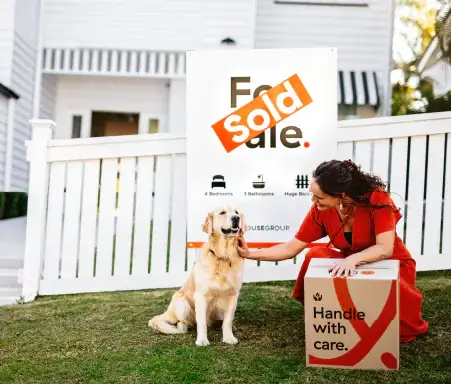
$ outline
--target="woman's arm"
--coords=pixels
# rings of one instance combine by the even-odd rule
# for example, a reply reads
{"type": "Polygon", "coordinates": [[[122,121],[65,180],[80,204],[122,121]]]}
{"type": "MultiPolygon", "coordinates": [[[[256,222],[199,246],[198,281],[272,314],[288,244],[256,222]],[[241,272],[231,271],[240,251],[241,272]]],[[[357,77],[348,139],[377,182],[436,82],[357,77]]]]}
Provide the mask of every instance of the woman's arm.
{"type": "MultiPolygon", "coordinates": [[[[401,216],[399,212],[387,207],[375,209],[373,210],[372,217],[376,241],[374,245],[362,251],[352,255],[351,259],[355,261],[357,266],[359,265],[386,259],[392,256],[396,234],[396,225],[401,216]]],[[[393,202],[387,193],[383,192],[374,192],[370,198],[370,202],[376,204],[382,204],[394,206],[393,202]]]]}
{"type": "Polygon", "coordinates": [[[387,231],[388,232],[381,233],[376,236],[376,244],[364,250],[349,256],[352,260],[356,262],[356,265],[360,265],[386,259],[392,256],[393,252],[395,237],[395,230],[387,231]]]}
{"type": "Polygon", "coordinates": [[[326,231],[316,204],[313,203],[311,207],[294,237],[289,241],[269,248],[252,251],[249,251],[244,239],[239,240],[238,252],[241,257],[261,261],[280,261],[292,259],[307,247],[311,243],[326,236],[326,231]]]}
{"type": "Polygon", "coordinates": [[[353,276],[356,266],[378,261],[392,257],[395,237],[395,230],[392,230],[381,233],[376,236],[376,244],[364,250],[346,257],[344,260],[337,261],[335,266],[331,270],[331,275],[334,276],[353,276]]]}
{"type": "Polygon", "coordinates": [[[294,237],[294,238],[287,242],[263,249],[252,251],[249,250],[244,240],[240,240],[240,243],[238,247],[238,252],[241,257],[253,260],[266,261],[281,261],[294,258],[297,255],[308,246],[308,243],[303,242],[294,237]]]}

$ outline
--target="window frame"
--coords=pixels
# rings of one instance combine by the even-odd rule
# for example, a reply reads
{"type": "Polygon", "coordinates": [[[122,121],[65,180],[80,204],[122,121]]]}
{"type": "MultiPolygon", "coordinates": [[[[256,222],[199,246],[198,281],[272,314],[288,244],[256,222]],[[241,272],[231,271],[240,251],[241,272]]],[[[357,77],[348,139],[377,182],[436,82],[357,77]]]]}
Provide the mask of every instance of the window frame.
{"type": "Polygon", "coordinates": [[[155,134],[164,133],[168,132],[166,125],[166,118],[164,115],[147,113],[140,113],[139,118],[139,125],[138,134],[155,134]],[[158,133],[152,133],[148,132],[149,124],[149,120],[158,120],[158,133]]]}

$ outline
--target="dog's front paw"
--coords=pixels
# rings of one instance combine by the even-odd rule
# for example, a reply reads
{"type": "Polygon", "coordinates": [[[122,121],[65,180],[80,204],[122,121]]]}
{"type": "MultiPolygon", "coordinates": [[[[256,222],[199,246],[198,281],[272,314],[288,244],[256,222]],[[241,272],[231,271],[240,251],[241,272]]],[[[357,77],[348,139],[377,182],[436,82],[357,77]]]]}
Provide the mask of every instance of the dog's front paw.
{"type": "Polygon", "coordinates": [[[200,338],[200,339],[198,338],[195,343],[198,346],[208,346],[210,343],[208,339],[206,338],[200,338]]]}
{"type": "Polygon", "coordinates": [[[223,336],[223,342],[229,344],[234,345],[238,343],[238,339],[232,334],[233,335],[227,335],[223,336]]]}

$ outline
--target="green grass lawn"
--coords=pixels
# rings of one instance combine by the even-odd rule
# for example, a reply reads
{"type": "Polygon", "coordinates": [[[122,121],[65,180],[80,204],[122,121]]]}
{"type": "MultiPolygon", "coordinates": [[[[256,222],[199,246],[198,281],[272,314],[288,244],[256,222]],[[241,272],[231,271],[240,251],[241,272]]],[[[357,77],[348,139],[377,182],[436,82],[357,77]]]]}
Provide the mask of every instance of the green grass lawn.
{"type": "Polygon", "coordinates": [[[235,333],[241,343],[233,347],[222,343],[220,328],[209,331],[210,346],[201,348],[194,346],[195,333],[179,336],[167,336],[154,333],[147,328],[148,317],[163,311],[168,303],[173,290],[164,290],[43,297],[32,303],[11,307],[0,307],[0,383],[150,383],[154,384],[207,383],[253,383],[257,384],[328,383],[451,383],[451,273],[418,274],[418,286],[425,295],[424,316],[430,323],[430,333],[410,344],[401,346],[401,369],[397,372],[305,368],[305,357],[302,307],[290,297],[293,282],[250,284],[243,287],[235,322],[235,333]]]}

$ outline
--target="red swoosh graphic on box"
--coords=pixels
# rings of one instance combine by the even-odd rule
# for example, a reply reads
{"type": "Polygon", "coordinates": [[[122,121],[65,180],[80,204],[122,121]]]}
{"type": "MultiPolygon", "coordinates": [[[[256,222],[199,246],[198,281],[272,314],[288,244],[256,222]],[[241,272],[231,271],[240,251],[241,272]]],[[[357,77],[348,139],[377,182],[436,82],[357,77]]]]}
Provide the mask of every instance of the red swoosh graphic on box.
{"type": "MultiPolygon", "coordinates": [[[[350,294],[347,282],[345,279],[334,279],[334,285],[338,300],[341,307],[343,311],[348,308],[356,309],[353,301],[350,294]]],[[[370,327],[368,325],[365,320],[359,320],[351,319],[350,323],[361,339],[363,337],[370,327]]]]}
{"type": "MultiPolygon", "coordinates": [[[[334,283],[338,298],[340,305],[343,310],[346,308],[356,308],[352,300],[346,281],[340,280],[341,281],[336,280],[334,283]]],[[[351,324],[361,339],[370,328],[365,320],[361,321],[356,320],[352,318],[351,324]]],[[[392,353],[386,352],[381,355],[381,361],[387,368],[391,369],[395,369],[397,365],[397,359],[392,353]]]]}
{"type": "MultiPolygon", "coordinates": [[[[396,316],[396,281],[392,281],[388,298],[379,316],[370,327],[364,321],[363,324],[357,324],[361,321],[354,320],[349,321],[360,337],[360,341],[350,350],[338,357],[332,358],[320,358],[309,354],[309,363],[314,364],[334,365],[345,366],[354,366],[365,357],[379,340],[389,325],[396,316]]],[[[350,295],[346,279],[335,278],[334,282],[336,293],[343,311],[345,310],[342,303],[350,303],[352,308],[356,308],[350,295]]]]}

